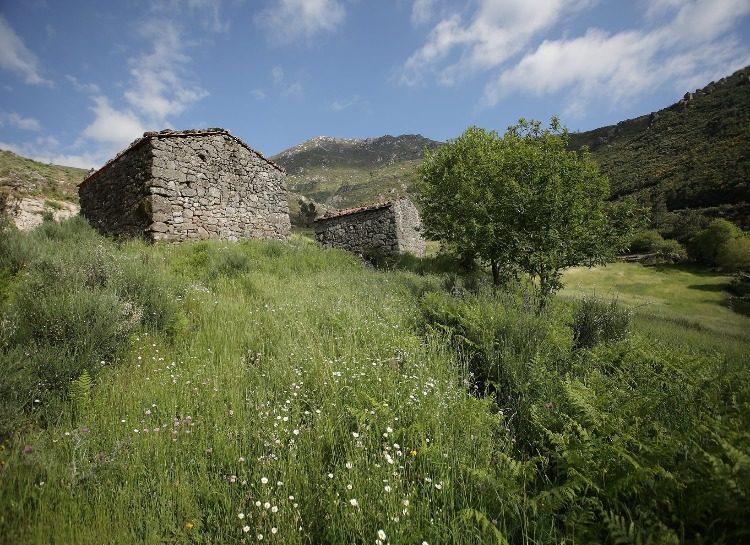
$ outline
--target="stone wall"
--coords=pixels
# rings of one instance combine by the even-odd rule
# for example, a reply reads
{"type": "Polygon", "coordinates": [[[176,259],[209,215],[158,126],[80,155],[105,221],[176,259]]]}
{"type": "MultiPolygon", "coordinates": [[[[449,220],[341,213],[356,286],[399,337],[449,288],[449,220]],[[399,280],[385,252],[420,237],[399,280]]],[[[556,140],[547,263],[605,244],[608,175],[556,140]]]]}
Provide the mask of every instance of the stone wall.
{"type": "Polygon", "coordinates": [[[409,253],[422,257],[425,252],[426,242],[422,235],[422,225],[420,216],[417,208],[409,199],[403,198],[393,202],[393,210],[397,231],[398,251],[409,253]]]}
{"type": "Polygon", "coordinates": [[[285,174],[281,168],[270,162],[222,129],[203,131],[147,133],[79,187],[82,213],[93,225],[105,233],[123,236],[142,236],[155,241],[176,242],[211,238],[229,240],[252,238],[286,239],[290,230],[285,174]]]}
{"type": "Polygon", "coordinates": [[[333,247],[359,253],[375,250],[388,254],[395,254],[401,252],[409,252],[419,256],[424,255],[424,241],[418,231],[420,225],[418,211],[408,199],[402,199],[398,201],[343,212],[338,215],[320,218],[315,221],[316,240],[325,247],[333,247]]]}
{"type": "Polygon", "coordinates": [[[128,152],[107,165],[100,175],[91,178],[79,186],[79,198],[82,214],[90,224],[104,234],[129,237],[142,236],[150,221],[145,198],[148,194],[146,184],[150,177],[151,165],[151,151],[147,141],[133,147],[128,152]]]}
{"type": "Polygon", "coordinates": [[[280,169],[249,150],[231,136],[222,133],[209,136],[189,136],[152,139],[153,157],[153,177],[150,183],[150,207],[153,222],[147,229],[154,240],[179,241],[212,238],[227,240],[254,238],[286,239],[290,230],[285,175],[280,169]]]}

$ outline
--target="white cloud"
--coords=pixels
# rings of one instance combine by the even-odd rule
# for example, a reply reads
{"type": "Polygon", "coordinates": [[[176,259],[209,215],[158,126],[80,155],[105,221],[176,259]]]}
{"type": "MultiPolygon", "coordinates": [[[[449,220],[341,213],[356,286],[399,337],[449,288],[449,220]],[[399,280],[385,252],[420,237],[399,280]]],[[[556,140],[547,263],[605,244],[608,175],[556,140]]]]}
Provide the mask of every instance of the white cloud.
{"type": "Polygon", "coordinates": [[[301,83],[297,82],[287,82],[283,68],[279,66],[274,66],[271,71],[272,83],[280,92],[283,96],[292,97],[299,97],[303,95],[303,88],[301,83]]]}
{"type": "Polygon", "coordinates": [[[436,8],[437,0],[414,0],[412,7],[411,18],[412,23],[416,26],[419,26],[427,23],[434,18],[436,8]]]}
{"type": "Polygon", "coordinates": [[[359,103],[360,99],[359,95],[355,95],[349,99],[345,100],[341,100],[339,99],[335,100],[329,105],[329,109],[335,112],[338,112],[346,110],[359,103]]]}
{"type": "Polygon", "coordinates": [[[251,90],[251,93],[254,98],[258,100],[262,100],[266,98],[267,98],[267,96],[266,92],[261,89],[256,88],[256,89],[251,90]]]}
{"type": "Polygon", "coordinates": [[[41,125],[37,119],[24,117],[15,112],[6,113],[4,112],[0,112],[0,126],[7,125],[18,129],[35,131],[41,129],[41,125]]]}
{"type": "Polygon", "coordinates": [[[169,21],[150,21],[142,27],[141,34],[151,40],[152,50],[145,54],[129,59],[133,81],[125,93],[125,98],[137,113],[153,124],[163,124],[168,116],[178,115],[195,102],[207,96],[208,92],[201,88],[183,81],[186,65],[192,60],[184,52],[184,38],[176,24],[169,21]]]}
{"type": "Polygon", "coordinates": [[[612,33],[590,28],[583,36],[569,39],[546,40],[511,67],[504,70],[485,89],[483,102],[492,107],[510,93],[521,92],[541,95],[568,91],[567,113],[574,116],[584,113],[589,102],[597,99],[616,104],[667,83],[679,89],[688,89],[737,69],[750,62],[750,51],[734,38],[725,35],[737,19],[750,13],[750,5],[742,0],[694,0],[669,3],[674,16],[661,26],[648,31],[638,29],[612,33]]]}
{"type": "Polygon", "coordinates": [[[99,143],[111,144],[120,148],[124,147],[137,138],[141,136],[145,129],[139,118],[130,110],[122,111],[113,108],[106,97],[97,95],[94,99],[93,109],[95,116],[94,121],[86,127],[83,133],[84,137],[99,143]]]}
{"type": "Polygon", "coordinates": [[[4,17],[0,14],[0,67],[18,73],[24,77],[24,82],[33,85],[40,85],[53,86],[52,82],[46,79],[41,76],[37,57],[29,50],[4,17]]]}
{"type": "Polygon", "coordinates": [[[451,84],[468,74],[497,67],[525,48],[532,37],[544,30],[548,29],[565,16],[592,4],[592,0],[505,0],[501,2],[494,0],[478,0],[473,14],[466,23],[461,13],[455,13],[442,19],[433,27],[424,45],[408,58],[401,69],[399,80],[403,85],[414,85],[423,81],[426,74],[434,73],[440,83],[451,84]]]}
{"type": "Polygon", "coordinates": [[[19,144],[0,142],[0,149],[6,149],[24,157],[30,158],[40,162],[88,169],[103,164],[108,157],[102,153],[67,154],[59,152],[59,142],[54,137],[48,136],[46,137],[40,137],[32,141],[19,144]]]}
{"type": "Polygon", "coordinates": [[[98,85],[91,83],[83,83],[78,80],[75,76],[69,75],[65,75],[65,77],[73,86],[77,90],[84,93],[91,94],[101,94],[101,90],[98,85]]]}
{"type": "Polygon", "coordinates": [[[187,13],[196,18],[201,26],[215,33],[223,33],[228,31],[230,27],[230,20],[222,18],[222,0],[162,0],[151,3],[151,11],[158,16],[166,15],[169,16],[176,16],[187,13]]]}
{"type": "Polygon", "coordinates": [[[291,42],[301,38],[308,40],[319,34],[333,31],[343,23],[346,15],[344,7],[340,0],[273,0],[270,4],[256,16],[255,23],[267,31],[272,40],[279,42],[291,42]]]}

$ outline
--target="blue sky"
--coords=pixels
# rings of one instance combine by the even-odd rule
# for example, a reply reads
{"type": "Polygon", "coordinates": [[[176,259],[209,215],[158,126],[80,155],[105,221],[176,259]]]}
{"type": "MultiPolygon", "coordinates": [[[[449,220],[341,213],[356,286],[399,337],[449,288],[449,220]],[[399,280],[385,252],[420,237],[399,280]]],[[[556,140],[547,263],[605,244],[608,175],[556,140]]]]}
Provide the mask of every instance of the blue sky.
{"type": "Polygon", "coordinates": [[[318,135],[356,138],[417,133],[439,140],[455,138],[470,124],[502,131],[520,117],[546,120],[557,114],[571,130],[587,130],[665,107],[692,90],[750,64],[750,0],[731,0],[117,0],[0,0],[0,147],[47,162],[87,167],[100,165],[146,130],[225,127],[267,156],[318,135]]]}

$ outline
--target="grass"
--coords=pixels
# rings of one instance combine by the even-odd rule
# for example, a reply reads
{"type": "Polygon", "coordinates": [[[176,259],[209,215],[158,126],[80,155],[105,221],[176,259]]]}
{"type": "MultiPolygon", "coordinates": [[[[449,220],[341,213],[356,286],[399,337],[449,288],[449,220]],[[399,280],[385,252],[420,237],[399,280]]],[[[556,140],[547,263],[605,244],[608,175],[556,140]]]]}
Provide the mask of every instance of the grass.
{"type": "Polygon", "coordinates": [[[629,263],[614,263],[600,268],[575,268],[566,272],[564,279],[566,286],[562,293],[563,297],[573,299],[593,292],[601,296],[612,296],[634,311],[634,324],[639,333],[651,339],[686,346],[730,353],[733,357],[748,358],[750,353],[750,317],[735,312],[728,307],[729,294],[726,290],[733,277],[701,268],[669,265],[651,266],[629,263]]]}
{"type": "Polygon", "coordinates": [[[293,235],[289,242],[198,243],[170,246],[107,242],[76,220],[25,235],[6,233],[0,248],[0,267],[7,280],[0,304],[0,386],[18,396],[29,362],[35,358],[31,343],[45,342],[47,365],[73,364],[58,389],[30,395],[21,423],[4,440],[0,454],[0,534],[7,543],[429,543],[521,543],[526,544],[640,542],[676,543],[679,534],[688,542],[730,542],[742,532],[741,513],[747,508],[750,386],[747,368],[723,359],[658,345],[641,336],[578,350],[564,312],[535,317],[511,294],[491,293],[478,279],[467,283],[425,262],[421,273],[370,270],[349,253],[319,249],[306,235],[293,235]],[[89,315],[68,304],[67,292],[89,297],[98,313],[97,330],[86,326],[89,315]],[[96,339],[111,339],[107,311],[119,336],[100,361],[96,339]],[[79,334],[55,337],[54,317],[79,334]],[[47,278],[47,289],[34,289],[47,278]]]}
{"type": "Polygon", "coordinates": [[[10,196],[17,197],[27,195],[39,196],[44,198],[69,202],[78,202],[76,185],[82,181],[89,172],[83,169],[43,163],[26,158],[9,151],[0,150],[0,198],[4,192],[10,196]]]}

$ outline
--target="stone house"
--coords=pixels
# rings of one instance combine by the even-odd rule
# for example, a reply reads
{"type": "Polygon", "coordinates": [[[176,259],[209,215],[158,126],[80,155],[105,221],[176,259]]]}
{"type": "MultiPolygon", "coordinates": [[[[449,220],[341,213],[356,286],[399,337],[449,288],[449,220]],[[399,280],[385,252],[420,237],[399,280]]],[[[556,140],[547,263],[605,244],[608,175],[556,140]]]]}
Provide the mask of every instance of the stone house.
{"type": "Polygon", "coordinates": [[[149,240],[174,242],[203,239],[236,240],[250,238],[286,239],[291,230],[286,191],[285,171],[224,129],[213,128],[202,130],[147,132],[98,170],[87,177],[79,186],[81,213],[92,225],[103,233],[120,237],[140,236],[149,240]]]}
{"type": "Polygon", "coordinates": [[[325,247],[333,247],[359,253],[375,250],[391,255],[406,252],[422,257],[425,251],[425,241],[421,234],[421,222],[418,210],[408,198],[402,198],[397,200],[356,208],[344,210],[318,218],[314,223],[316,240],[325,247]]]}

